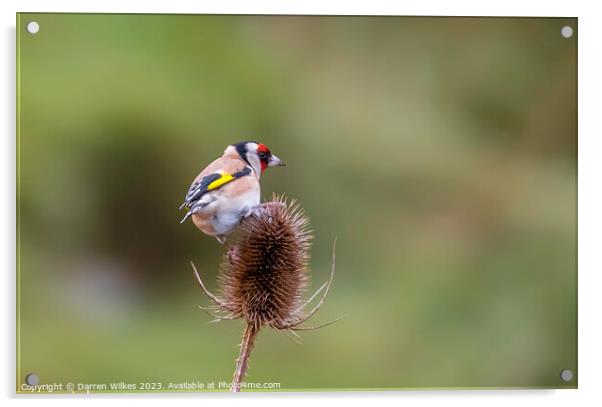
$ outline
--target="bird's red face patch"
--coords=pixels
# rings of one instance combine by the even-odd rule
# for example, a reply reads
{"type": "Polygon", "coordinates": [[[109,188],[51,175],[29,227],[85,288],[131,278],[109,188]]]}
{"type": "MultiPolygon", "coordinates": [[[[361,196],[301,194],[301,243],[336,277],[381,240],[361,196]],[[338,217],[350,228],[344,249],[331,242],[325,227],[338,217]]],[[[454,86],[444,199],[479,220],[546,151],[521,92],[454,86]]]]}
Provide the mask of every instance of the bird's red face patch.
{"type": "Polygon", "coordinates": [[[259,143],[261,144],[258,144],[257,152],[260,153],[262,152],[266,153],[270,153],[270,151],[265,144],[259,143]]]}
{"type": "Polygon", "coordinates": [[[262,173],[265,171],[268,166],[268,164],[271,154],[270,150],[268,149],[266,145],[259,143],[257,149],[257,154],[260,160],[262,173]]]}

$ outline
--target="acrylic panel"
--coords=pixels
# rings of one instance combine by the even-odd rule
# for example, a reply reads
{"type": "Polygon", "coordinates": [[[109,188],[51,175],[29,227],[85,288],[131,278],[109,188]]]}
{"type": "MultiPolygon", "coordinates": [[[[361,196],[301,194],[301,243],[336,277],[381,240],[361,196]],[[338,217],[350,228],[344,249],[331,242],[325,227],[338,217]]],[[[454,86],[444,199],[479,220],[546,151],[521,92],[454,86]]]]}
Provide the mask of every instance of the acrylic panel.
{"type": "Polygon", "coordinates": [[[99,393],[231,391],[283,391],[523,388],[577,388],[577,18],[546,18],[65,14],[19,13],[17,25],[17,393],[99,393]]]}

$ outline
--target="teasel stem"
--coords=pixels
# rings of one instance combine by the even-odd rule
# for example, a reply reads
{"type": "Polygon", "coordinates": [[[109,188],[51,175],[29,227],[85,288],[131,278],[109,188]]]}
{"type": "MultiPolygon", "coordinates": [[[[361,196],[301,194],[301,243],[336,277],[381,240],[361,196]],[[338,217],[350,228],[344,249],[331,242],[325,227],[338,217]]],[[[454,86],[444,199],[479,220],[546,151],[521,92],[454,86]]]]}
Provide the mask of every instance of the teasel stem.
{"type": "Polygon", "coordinates": [[[240,392],[240,386],[244,379],[248,365],[249,357],[254,344],[255,339],[259,330],[254,324],[248,323],[244,331],[241,346],[240,353],[234,374],[231,392],[240,392]]]}

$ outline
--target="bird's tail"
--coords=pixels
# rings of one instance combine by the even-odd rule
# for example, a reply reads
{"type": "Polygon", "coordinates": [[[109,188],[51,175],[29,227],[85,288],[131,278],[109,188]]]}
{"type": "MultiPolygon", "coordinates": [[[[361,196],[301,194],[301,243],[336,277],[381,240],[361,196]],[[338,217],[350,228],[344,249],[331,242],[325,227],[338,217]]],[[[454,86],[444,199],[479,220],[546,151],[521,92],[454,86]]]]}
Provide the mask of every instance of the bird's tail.
{"type": "Polygon", "coordinates": [[[180,224],[184,223],[188,218],[189,217],[193,214],[192,211],[188,211],[184,217],[180,222],[180,224]]]}

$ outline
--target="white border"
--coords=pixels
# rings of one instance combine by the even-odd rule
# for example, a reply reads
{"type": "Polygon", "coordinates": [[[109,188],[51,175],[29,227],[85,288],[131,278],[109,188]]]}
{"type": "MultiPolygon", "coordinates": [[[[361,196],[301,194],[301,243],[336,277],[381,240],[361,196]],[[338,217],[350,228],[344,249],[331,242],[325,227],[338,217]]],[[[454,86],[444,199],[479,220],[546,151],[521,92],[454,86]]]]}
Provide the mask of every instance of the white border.
{"type": "Polygon", "coordinates": [[[41,0],[24,0],[19,2],[18,11],[38,12],[43,11],[101,12],[166,13],[212,13],[235,14],[349,14],[356,15],[373,14],[432,15],[467,15],[520,16],[524,15],[541,16],[575,17],[580,7],[573,2],[552,0],[541,3],[509,0],[493,5],[477,1],[427,1],[403,2],[396,0],[380,0],[376,1],[358,0],[257,0],[253,1],[243,0],[212,1],[200,0],[193,2],[186,0],[147,0],[142,4],[136,1],[126,1],[112,0],[79,2],[66,0],[55,0],[49,3],[41,0]]]}
{"type": "MultiPolygon", "coordinates": [[[[15,15],[16,11],[84,12],[188,13],[259,14],[355,14],[448,15],[539,16],[579,17],[578,29],[579,49],[579,331],[579,390],[547,391],[417,391],[386,393],[311,393],[290,395],[278,394],[245,394],[243,402],[252,404],[281,403],[296,405],[319,402],[365,403],[368,399],[379,404],[394,402],[409,405],[486,406],[505,406],[516,403],[538,406],[600,405],[601,370],[602,323],[600,250],[602,243],[599,237],[602,226],[600,215],[602,208],[602,167],[600,101],[602,91],[599,76],[602,71],[600,52],[602,26],[595,1],[560,1],[532,2],[509,0],[501,2],[469,1],[421,1],[407,2],[391,0],[372,1],[366,0],[237,0],[233,1],[149,0],[106,0],[64,1],[25,0],[21,1],[3,0],[0,4],[3,33],[2,76],[4,93],[0,99],[2,119],[5,131],[1,140],[2,163],[0,223],[2,227],[0,251],[4,263],[1,302],[3,309],[0,315],[3,328],[1,338],[4,365],[0,371],[1,394],[15,401],[14,330],[15,316],[15,88],[15,15]]],[[[111,395],[111,403],[126,404],[132,399],[144,399],[144,404],[157,405],[172,397],[189,404],[209,403],[218,404],[233,402],[233,396],[221,394],[188,395],[130,396],[125,400],[111,395]]],[[[70,397],[54,397],[39,402],[57,405],[69,402],[70,397]]],[[[91,396],[89,402],[105,404],[107,396],[91,396]]],[[[27,403],[35,401],[36,397],[19,397],[27,403]]]]}

